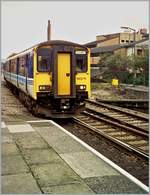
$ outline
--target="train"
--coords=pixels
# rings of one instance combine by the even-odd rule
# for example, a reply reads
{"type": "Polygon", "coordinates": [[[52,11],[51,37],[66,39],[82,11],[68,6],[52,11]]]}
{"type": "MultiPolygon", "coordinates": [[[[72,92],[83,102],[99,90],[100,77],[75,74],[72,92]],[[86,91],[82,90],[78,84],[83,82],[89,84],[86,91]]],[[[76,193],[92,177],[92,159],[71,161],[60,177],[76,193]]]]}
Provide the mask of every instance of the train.
{"type": "Polygon", "coordinates": [[[47,117],[58,118],[69,118],[74,116],[83,110],[85,106],[85,99],[89,99],[91,94],[90,77],[90,49],[80,44],[75,43],[67,41],[59,40],[52,40],[37,44],[34,46],[21,52],[10,55],[7,59],[3,67],[3,71],[4,79],[15,95],[17,95],[21,101],[28,109],[33,115],[37,116],[42,115],[47,117]]]}

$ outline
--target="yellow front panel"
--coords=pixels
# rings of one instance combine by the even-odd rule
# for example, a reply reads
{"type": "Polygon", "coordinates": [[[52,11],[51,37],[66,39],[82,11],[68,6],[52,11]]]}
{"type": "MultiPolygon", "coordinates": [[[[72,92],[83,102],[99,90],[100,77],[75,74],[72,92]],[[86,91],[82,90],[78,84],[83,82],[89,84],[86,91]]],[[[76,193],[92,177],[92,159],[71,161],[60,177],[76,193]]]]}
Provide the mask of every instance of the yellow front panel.
{"type": "Polygon", "coordinates": [[[37,67],[37,53],[35,49],[34,54],[34,99],[37,99],[37,93],[41,91],[39,91],[39,86],[42,85],[48,85],[52,86],[52,82],[50,78],[51,78],[51,73],[49,72],[38,72],[37,67]]]}
{"type": "Polygon", "coordinates": [[[58,67],[57,65],[58,71],[58,95],[70,95],[70,62],[71,62],[70,58],[70,54],[68,53],[58,53],[57,57],[58,63],[58,67]]]}
{"type": "Polygon", "coordinates": [[[88,91],[88,98],[90,98],[91,94],[91,85],[90,76],[91,78],[90,71],[90,49],[88,49],[88,69],[86,73],[82,72],[84,73],[77,73],[76,76],[76,85],[86,85],[86,91],[88,91]]]}

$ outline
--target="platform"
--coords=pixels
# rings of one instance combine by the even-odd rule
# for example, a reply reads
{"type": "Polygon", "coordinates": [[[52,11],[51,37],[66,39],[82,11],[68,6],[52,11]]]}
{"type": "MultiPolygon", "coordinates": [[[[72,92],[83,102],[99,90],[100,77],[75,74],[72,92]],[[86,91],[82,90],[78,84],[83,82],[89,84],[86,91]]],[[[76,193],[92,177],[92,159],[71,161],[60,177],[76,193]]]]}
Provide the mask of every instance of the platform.
{"type": "Polygon", "coordinates": [[[35,193],[68,194],[104,194],[123,193],[127,194],[130,193],[134,194],[143,193],[147,193],[147,188],[136,180],[131,181],[132,177],[130,179],[126,176],[120,173],[121,171],[111,166],[111,162],[106,162],[104,157],[89,146],[52,121],[50,120],[39,120],[29,121],[27,117],[26,119],[12,117],[2,122],[1,129],[2,127],[2,193],[17,193],[24,194],[22,193],[31,194],[35,193]]]}

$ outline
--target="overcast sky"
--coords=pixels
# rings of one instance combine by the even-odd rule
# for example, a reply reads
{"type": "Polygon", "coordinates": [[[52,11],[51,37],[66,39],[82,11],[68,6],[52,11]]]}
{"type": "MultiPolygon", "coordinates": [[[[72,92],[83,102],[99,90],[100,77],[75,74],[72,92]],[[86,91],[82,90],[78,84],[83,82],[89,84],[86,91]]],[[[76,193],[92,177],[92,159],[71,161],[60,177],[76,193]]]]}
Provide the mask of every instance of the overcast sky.
{"type": "Polygon", "coordinates": [[[18,52],[34,45],[39,42],[46,41],[47,37],[47,22],[49,18],[51,20],[52,28],[52,39],[61,39],[79,43],[81,44],[96,40],[96,35],[120,32],[121,31],[120,26],[129,26],[138,30],[141,28],[148,28],[148,1],[139,1],[91,1],[84,2],[74,1],[70,2],[66,1],[48,1],[36,1],[31,2],[27,1],[25,2],[15,1],[12,2],[8,1],[2,1],[2,25],[1,23],[2,31],[2,59],[14,52],[18,52]]]}

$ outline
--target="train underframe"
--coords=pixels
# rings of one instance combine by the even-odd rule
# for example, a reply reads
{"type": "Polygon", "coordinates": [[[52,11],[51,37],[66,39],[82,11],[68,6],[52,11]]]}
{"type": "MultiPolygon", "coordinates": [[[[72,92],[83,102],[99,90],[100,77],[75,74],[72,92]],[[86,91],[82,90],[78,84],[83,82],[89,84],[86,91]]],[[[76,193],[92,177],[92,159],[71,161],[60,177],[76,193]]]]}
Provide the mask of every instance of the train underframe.
{"type": "Polygon", "coordinates": [[[54,98],[53,94],[49,93],[38,93],[37,96],[37,100],[35,100],[31,97],[19,89],[15,86],[10,83],[11,82],[5,81],[7,82],[7,84],[15,96],[18,96],[20,101],[21,101],[34,116],[44,117],[59,118],[71,118],[76,115],[78,114],[85,109],[85,104],[84,100],[88,98],[88,93],[83,91],[82,93],[81,91],[76,93],[76,98],[54,98]]]}

